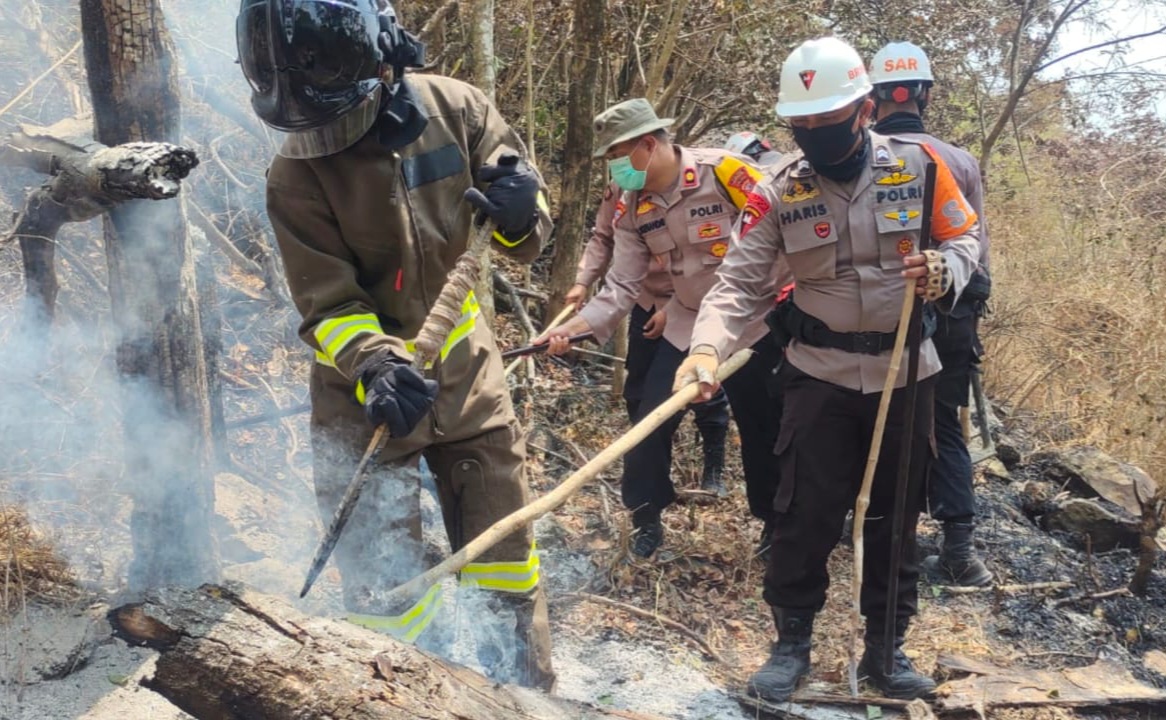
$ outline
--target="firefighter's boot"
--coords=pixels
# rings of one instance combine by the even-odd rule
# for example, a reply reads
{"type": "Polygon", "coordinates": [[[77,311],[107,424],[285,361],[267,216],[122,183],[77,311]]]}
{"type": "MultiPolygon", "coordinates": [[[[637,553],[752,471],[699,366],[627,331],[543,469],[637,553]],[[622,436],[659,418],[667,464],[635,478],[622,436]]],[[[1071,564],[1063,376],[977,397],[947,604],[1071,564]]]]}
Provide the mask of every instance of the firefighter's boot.
{"type": "Polygon", "coordinates": [[[927,556],[920,565],[932,580],[962,586],[987,586],[994,580],[992,574],[981,560],[977,557],[974,545],[974,525],[970,522],[943,521],[943,543],[940,555],[927,556]]]}
{"type": "Polygon", "coordinates": [[[728,493],[723,480],[727,428],[721,424],[716,426],[699,428],[702,438],[703,462],[703,471],[700,489],[718,498],[725,498],[728,493]]]}
{"type": "Polygon", "coordinates": [[[556,679],[551,660],[551,645],[547,605],[543,589],[539,586],[527,594],[491,592],[487,604],[499,626],[496,632],[478,633],[477,657],[488,677],[496,682],[515,684],[543,690],[549,694],[554,691],[556,679]],[[509,632],[510,613],[514,613],[514,627],[513,636],[509,632]],[[508,651],[513,644],[513,653],[508,651]]]}
{"type": "Polygon", "coordinates": [[[815,614],[813,610],[773,608],[773,615],[778,633],[778,640],[772,647],[770,656],[764,665],[749,678],[748,685],[748,694],[775,702],[783,702],[789,699],[801,679],[809,672],[812,630],[815,614]]]}
{"type": "Polygon", "coordinates": [[[906,629],[906,623],[900,623],[896,629],[894,642],[892,670],[888,673],[885,669],[885,641],[880,628],[876,635],[868,626],[865,638],[865,650],[858,667],[859,676],[864,677],[887,698],[909,700],[932,697],[936,688],[936,683],[929,677],[917,672],[901,648],[906,629]]]}

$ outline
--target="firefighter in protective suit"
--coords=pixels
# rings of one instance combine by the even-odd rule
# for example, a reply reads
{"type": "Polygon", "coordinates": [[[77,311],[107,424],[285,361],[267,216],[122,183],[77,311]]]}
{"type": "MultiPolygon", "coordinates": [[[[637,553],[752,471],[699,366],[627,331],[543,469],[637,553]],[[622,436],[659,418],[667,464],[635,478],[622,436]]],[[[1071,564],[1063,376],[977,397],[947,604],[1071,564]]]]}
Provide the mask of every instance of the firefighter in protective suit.
{"type": "MultiPolygon", "coordinates": [[[[854,49],[835,38],[822,38],[799,45],[781,67],[777,113],[789,120],[798,151],[751,194],[742,211],[743,219],[694,326],[689,356],[676,372],[677,386],[716,371],[750,321],[774,303],[768,276],[776,258],[786,258],[797,285],[785,328],[791,337],[779,376],[784,408],[776,447],[780,477],[775,504],[775,527],[764,584],[764,597],[771,607],[779,636],[767,661],[749,680],[749,691],[773,701],[786,701],[809,670],[813,622],[825,602],[829,579],[827,561],[861,485],[881,393],[889,369],[904,282],[915,282],[916,292],[945,313],[966,285],[980,252],[976,217],[941,158],[923,144],[880,135],[864,128],[873,108],[866,68],[854,49]],[[937,179],[930,234],[937,247],[920,252],[924,170],[929,161],[936,163],[937,179]]],[[[888,560],[891,556],[896,479],[904,422],[906,362],[898,375],[875,472],[864,531],[867,547],[863,569],[861,607],[867,622],[860,672],[887,697],[909,699],[927,696],[935,690],[934,680],[917,672],[901,648],[909,622],[917,610],[916,525],[931,445],[933,393],[940,362],[931,341],[923,340],[920,349],[914,432],[896,596],[889,596],[888,560]],[[893,647],[887,648],[882,628],[888,608],[895,614],[893,647]],[[888,648],[895,660],[889,673],[881,661],[888,648]]],[[[701,384],[703,393],[713,392],[715,384],[701,384]]]]}
{"type": "Polygon", "coordinates": [[[927,492],[930,515],[943,524],[943,543],[940,555],[926,557],[921,565],[936,581],[968,586],[989,585],[993,576],[976,554],[973,540],[975,509],[971,459],[963,434],[959,413],[968,403],[971,374],[982,353],[976,326],[991,288],[987,267],[989,242],[983,211],[983,185],[978,161],[968,152],[940,140],[925,131],[922,116],[928,102],[933,81],[930,61],[922,49],[908,41],[885,45],[872,59],[870,76],[874,91],[876,132],[914,139],[925,142],[946,161],[958,186],[980,218],[982,244],[978,267],[965,291],[949,313],[940,317],[933,341],[943,366],[936,389],[935,428],[937,455],[928,477],[927,492]]]}
{"type": "MultiPolygon", "coordinates": [[[[310,383],[314,479],[320,514],[327,524],[376,425],[386,424],[391,438],[334,551],[350,620],[414,642],[431,622],[441,601],[439,584],[402,607],[385,607],[382,595],[423,569],[417,464],[423,455],[435,476],[446,529],[454,551],[527,501],[523,440],[511,406],[495,341],[471,293],[463,305],[460,319],[425,376],[412,367],[412,342],[469,238],[475,218],[495,222],[494,247],[521,261],[533,261],[551,227],[539,175],[524,162],[524,145],[483,94],[468,84],[442,77],[403,73],[423,62],[423,44],[399,27],[391,5],[378,12],[378,0],[244,0],[237,22],[240,62],[252,89],[252,106],[264,123],[287,134],[267,176],[267,207],[286,268],[287,281],[302,318],[301,337],[316,353],[310,383]]],[[[510,627],[495,642],[479,642],[479,660],[496,680],[551,690],[554,685],[547,611],[531,529],[514,532],[461,573],[461,582],[488,591],[490,617],[510,627]]]]}

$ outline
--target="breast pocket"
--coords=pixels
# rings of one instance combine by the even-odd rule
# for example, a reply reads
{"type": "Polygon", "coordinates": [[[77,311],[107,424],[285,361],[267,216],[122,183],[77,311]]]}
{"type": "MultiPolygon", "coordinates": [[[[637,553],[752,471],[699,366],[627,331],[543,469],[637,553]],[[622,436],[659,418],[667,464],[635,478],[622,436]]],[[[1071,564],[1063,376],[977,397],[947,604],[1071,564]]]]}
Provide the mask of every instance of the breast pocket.
{"type": "Polygon", "coordinates": [[[731,230],[731,218],[723,217],[689,225],[687,229],[688,241],[691,251],[689,273],[695,274],[710,268],[714,269],[721,264],[728,250],[731,230]]]}
{"type": "Polygon", "coordinates": [[[679,264],[676,257],[677,245],[666,230],[662,230],[641,236],[654,258],[650,268],[669,267],[677,268],[679,264]]]}
{"type": "Polygon", "coordinates": [[[922,226],[922,205],[905,205],[900,207],[884,206],[875,211],[875,222],[879,237],[879,252],[880,266],[888,271],[902,268],[902,256],[917,253],[920,233],[922,226]]]}
{"type": "Polygon", "coordinates": [[[782,233],[788,263],[795,277],[799,280],[825,280],[834,279],[836,275],[837,235],[832,222],[826,219],[816,222],[811,220],[783,226],[782,233]]]}

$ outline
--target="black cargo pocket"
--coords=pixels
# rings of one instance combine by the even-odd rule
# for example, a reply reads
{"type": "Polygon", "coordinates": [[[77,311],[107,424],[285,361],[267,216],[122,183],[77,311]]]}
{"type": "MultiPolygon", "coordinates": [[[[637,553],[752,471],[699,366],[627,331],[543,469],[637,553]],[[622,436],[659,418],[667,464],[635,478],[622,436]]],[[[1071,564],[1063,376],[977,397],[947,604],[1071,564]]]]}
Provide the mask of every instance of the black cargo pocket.
{"type": "Polygon", "coordinates": [[[793,431],[784,426],[779,432],[774,451],[777,456],[780,478],[775,496],[773,509],[778,513],[787,513],[792,503],[796,481],[796,450],[793,440],[793,431]]]}
{"type": "Polygon", "coordinates": [[[450,472],[450,489],[455,501],[455,507],[442,512],[447,513],[446,525],[450,538],[451,546],[455,551],[463,547],[468,538],[466,525],[471,523],[467,523],[464,516],[468,513],[481,512],[489,512],[489,507],[469,507],[465,501],[468,495],[476,503],[490,496],[486,491],[485,473],[480,462],[473,458],[462,458],[453,463],[450,472]]]}

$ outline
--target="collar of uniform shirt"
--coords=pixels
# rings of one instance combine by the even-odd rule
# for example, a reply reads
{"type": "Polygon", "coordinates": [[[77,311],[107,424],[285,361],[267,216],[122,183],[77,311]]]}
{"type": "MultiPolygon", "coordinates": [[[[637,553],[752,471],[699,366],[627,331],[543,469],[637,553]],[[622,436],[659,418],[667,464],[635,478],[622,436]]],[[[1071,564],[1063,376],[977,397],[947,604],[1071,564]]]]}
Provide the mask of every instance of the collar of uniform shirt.
{"type": "MultiPolygon", "coordinates": [[[[659,192],[651,191],[642,191],[646,194],[652,194],[663,200],[664,204],[669,207],[679,199],[681,192],[682,181],[685,175],[686,170],[691,169],[696,172],[696,161],[692,154],[682,146],[674,145],[677,165],[677,171],[671,184],[665,189],[659,192]]],[[[699,173],[695,173],[697,185],[692,187],[699,187],[699,173]]]]}

